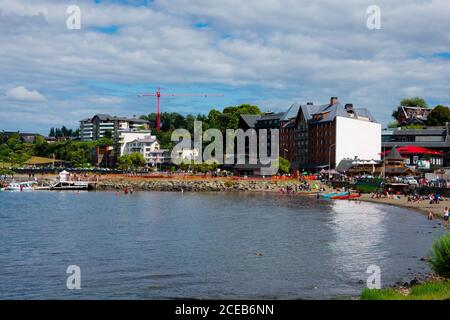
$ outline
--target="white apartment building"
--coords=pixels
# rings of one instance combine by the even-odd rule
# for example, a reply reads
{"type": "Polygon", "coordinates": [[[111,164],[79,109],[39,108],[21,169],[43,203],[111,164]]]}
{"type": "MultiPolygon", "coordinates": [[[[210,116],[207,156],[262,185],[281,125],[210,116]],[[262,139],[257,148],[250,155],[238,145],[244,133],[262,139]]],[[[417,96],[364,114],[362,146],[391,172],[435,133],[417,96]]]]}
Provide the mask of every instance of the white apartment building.
{"type": "Polygon", "coordinates": [[[122,133],[128,132],[145,131],[150,129],[150,123],[149,121],[136,118],[129,118],[113,116],[106,114],[96,114],[91,118],[87,118],[80,121],[80,139],[83,141],[88,141],[97,140],[108,135],[108,131],[115,142],[118,142],[122,133]]]}
{"type": "Polygon", "coordinates": [[[123,154],[139,153],[143,155],[145,161],[148,166],[155,166],[164,162],[167,160],[167,156],[168,150],[160,149],[160,145],[158,141],[155,136],[148,135],[129,141],[124,144],[123,154]]]}

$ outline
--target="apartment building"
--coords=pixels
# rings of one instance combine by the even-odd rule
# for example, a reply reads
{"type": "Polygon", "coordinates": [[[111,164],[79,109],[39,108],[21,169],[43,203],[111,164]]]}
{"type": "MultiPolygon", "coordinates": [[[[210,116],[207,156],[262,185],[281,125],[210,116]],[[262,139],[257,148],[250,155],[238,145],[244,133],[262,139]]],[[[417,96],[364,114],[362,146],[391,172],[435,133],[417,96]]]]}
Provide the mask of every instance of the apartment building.
{"type": "Polygon", "coordinates": [[[332,97],[329,104],[321,107],[317,111],[311,115],[311,120],[308,121],[308,158],[309,166],[316,169],[329,167],[334,168],[343,159],[354,158],[379,160],[381,148],[381,124],[378,123],[367,109],[363,108],[354,108],[352,104],[347,104],[344,106],[340,104],[337,97],[332,97]]]}
{"type": "Polygon", "coordinates": [[[80,122],[80,139],[83,141],[87,141],[98,140],[103,137],[108,136],[115,140],[119,140],[121,133],[146,130],[150,130],[150,123],[149,121],[136,118],[131,118],[112,116],[105,114],[97,114],[90,118],[82,119],[80,122]]]}

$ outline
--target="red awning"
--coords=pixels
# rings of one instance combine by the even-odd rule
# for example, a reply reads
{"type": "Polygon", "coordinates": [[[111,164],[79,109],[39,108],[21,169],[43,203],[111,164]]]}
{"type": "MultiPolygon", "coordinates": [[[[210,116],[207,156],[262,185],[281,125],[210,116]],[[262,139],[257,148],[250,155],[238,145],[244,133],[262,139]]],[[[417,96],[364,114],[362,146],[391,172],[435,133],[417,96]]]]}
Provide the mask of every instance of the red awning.
{"type": "MultiPolygon", "coordinates": [[[[402,155],[420,154],[437,155],[442,155],[443,153],[441,152],[425,148],[416,146],[406,146],[402,147],[397,147],[398,152],[402,155]]],[[[385,151],[380,154],[383,155],[387,154],[391,151],[389,150],[385,151]]]]}

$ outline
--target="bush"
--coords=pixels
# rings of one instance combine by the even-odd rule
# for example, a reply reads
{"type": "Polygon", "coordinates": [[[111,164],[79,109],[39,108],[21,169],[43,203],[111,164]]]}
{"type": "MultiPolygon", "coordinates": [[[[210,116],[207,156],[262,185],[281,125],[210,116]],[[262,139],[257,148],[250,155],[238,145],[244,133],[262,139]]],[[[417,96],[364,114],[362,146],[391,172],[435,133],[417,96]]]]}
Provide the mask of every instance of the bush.
{"type": "Polygon", "coordinates": [[[429,262],[433,271],[437,274],[446,278],[450,278],[450,232],[433,243],[431,256],[429,262]]]}

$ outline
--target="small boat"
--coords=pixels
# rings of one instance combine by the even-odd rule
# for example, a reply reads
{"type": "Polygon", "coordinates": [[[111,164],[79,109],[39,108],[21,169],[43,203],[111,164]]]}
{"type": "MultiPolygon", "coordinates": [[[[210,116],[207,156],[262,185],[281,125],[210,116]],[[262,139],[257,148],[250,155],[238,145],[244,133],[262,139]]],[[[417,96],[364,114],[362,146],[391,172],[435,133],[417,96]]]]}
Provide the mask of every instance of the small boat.
{"type": "Polygon", "coordinates": [[[29,181],[31,182],[24,182],[20,183],[12,182],[9,184],[4,188],[3,187],[3,191],[17,191],[21,192],[26,191],[33,191],[33,184],[37,182],[33,181],[29,181]]]}
{"type": "Polygon", "coordinates": [[[350,194],[347,192],[342,192],[338,193],[334,193],[322,194],[318,195],[323,198],[330,199],[332,199],[336,197],[342,197],[347,196],[350,194]]]}
{"type": "Polygon", "coordinates": [[[336,200],[342,200],[358,198],[360,197],[360,194],[354,193],[352,194],[343,195],[335,196],[331,197],[331,199],[336,200]]]}

